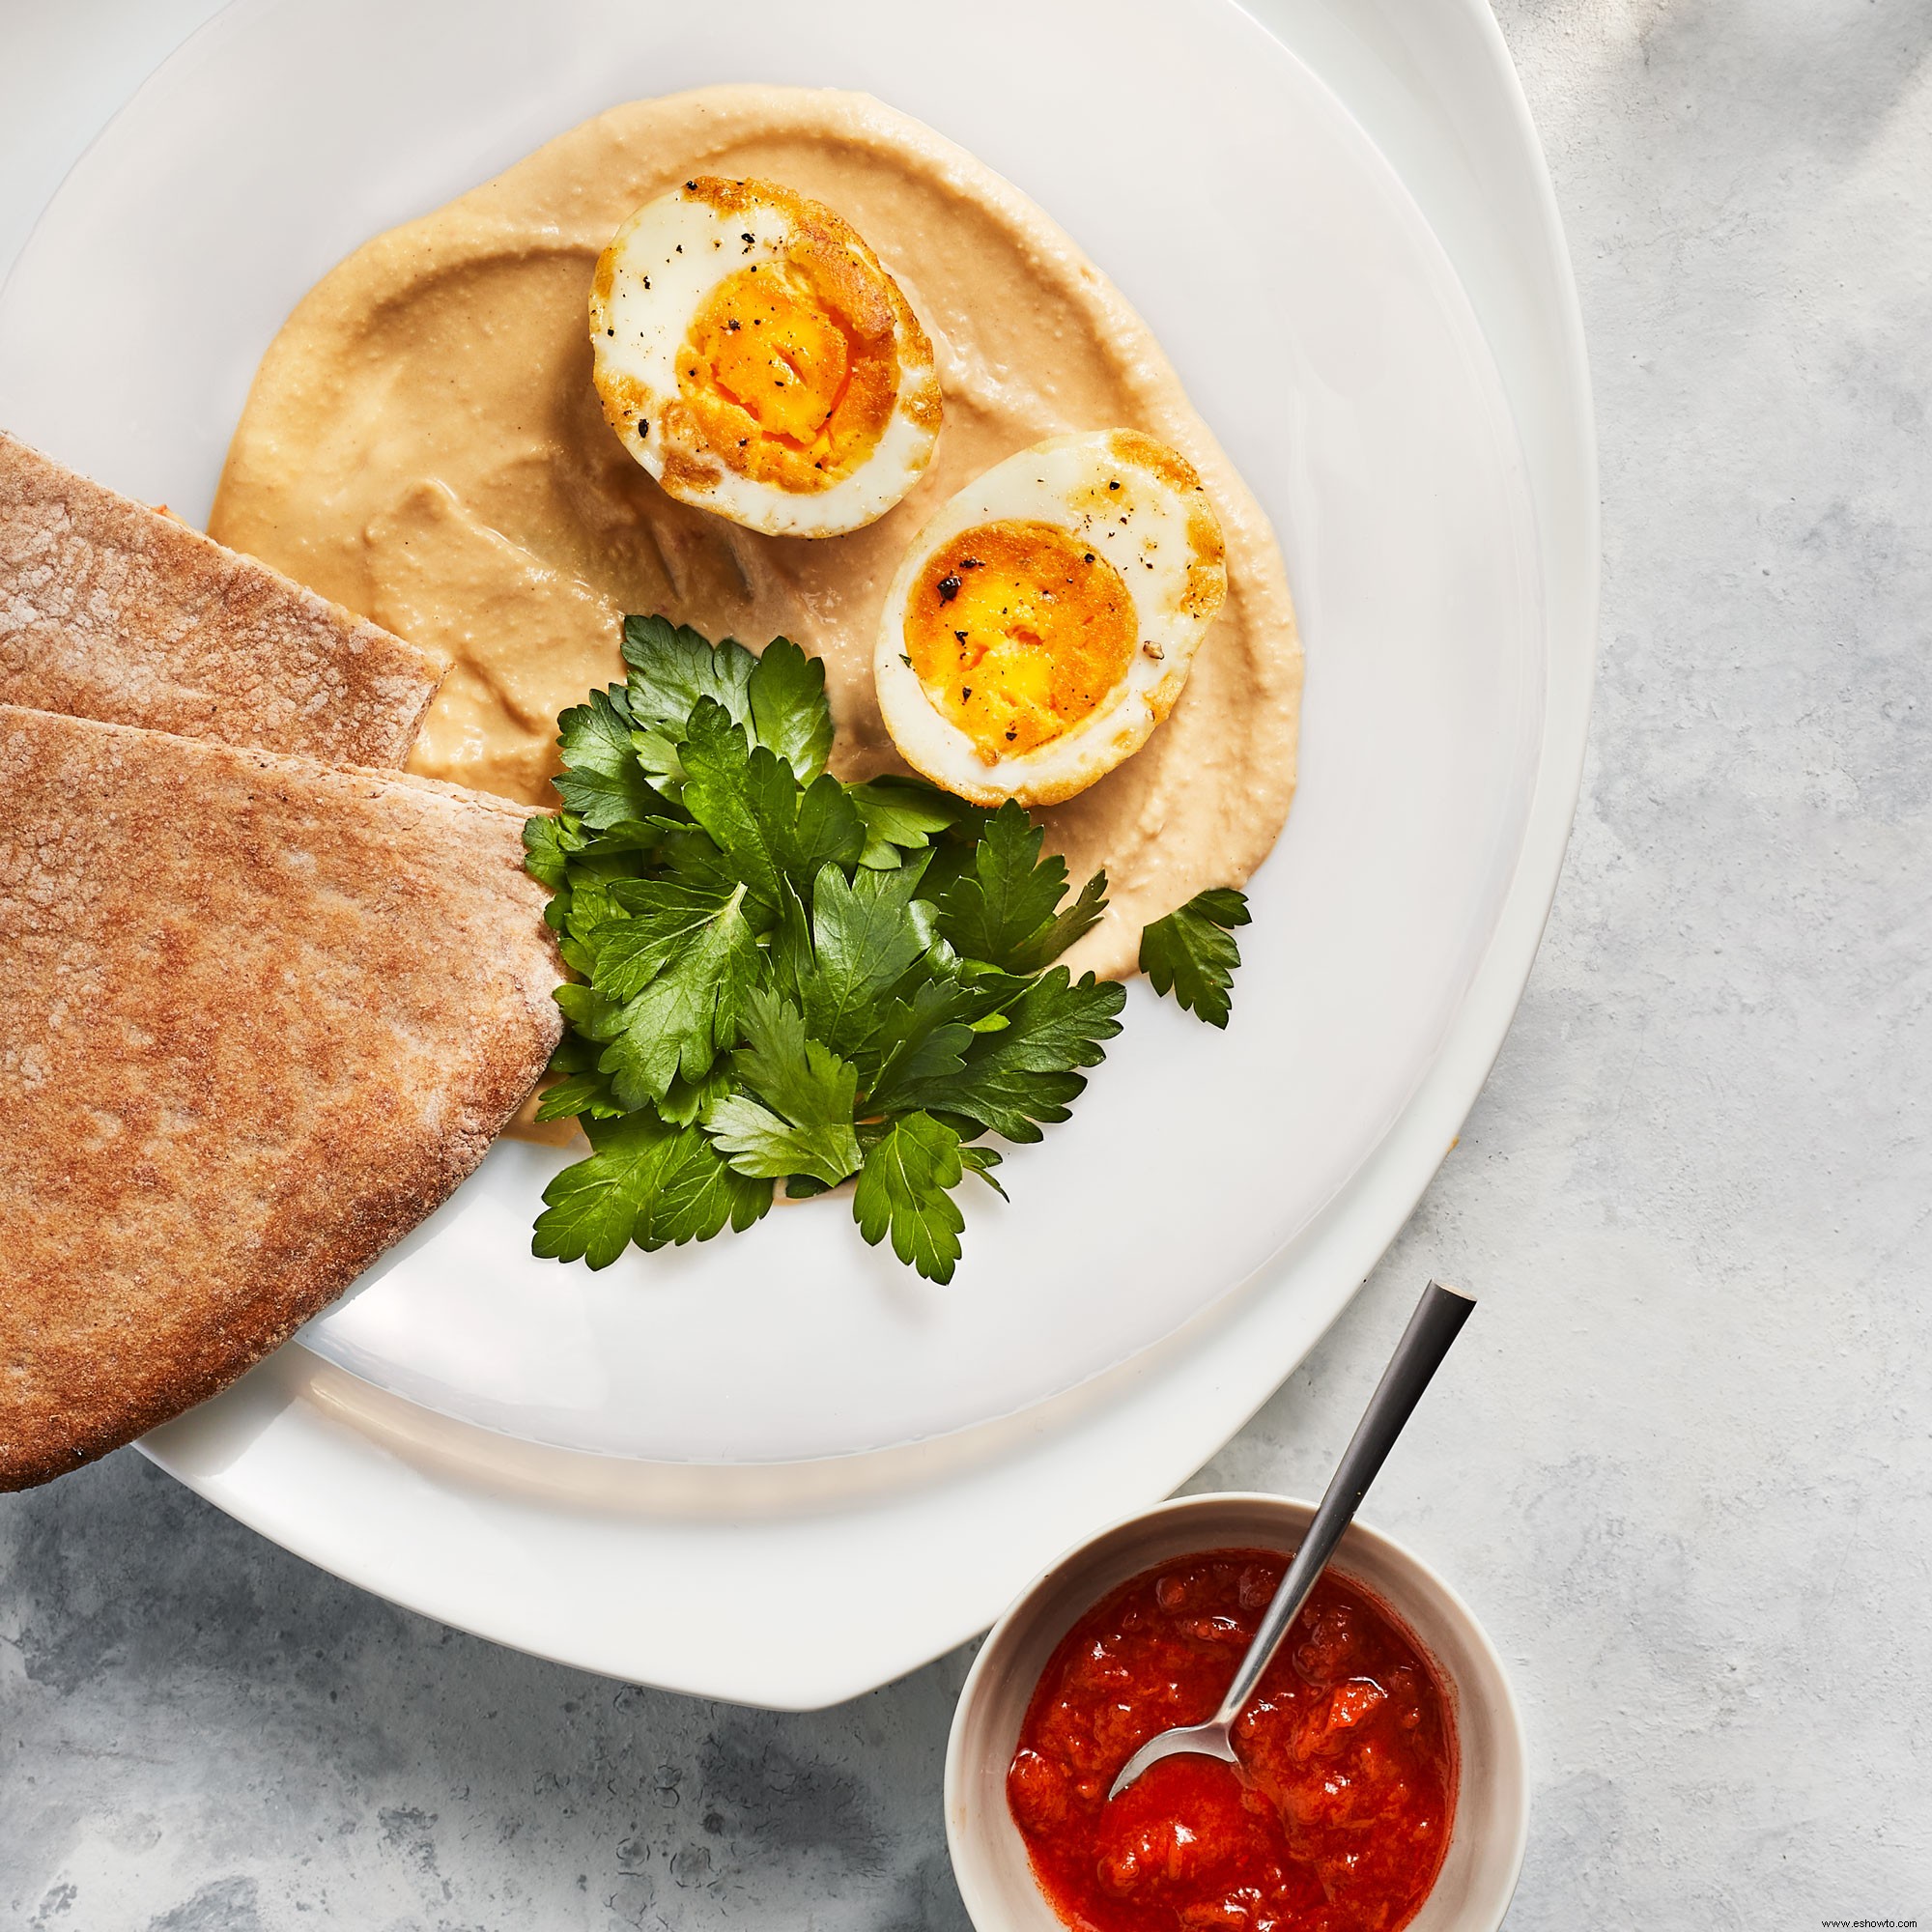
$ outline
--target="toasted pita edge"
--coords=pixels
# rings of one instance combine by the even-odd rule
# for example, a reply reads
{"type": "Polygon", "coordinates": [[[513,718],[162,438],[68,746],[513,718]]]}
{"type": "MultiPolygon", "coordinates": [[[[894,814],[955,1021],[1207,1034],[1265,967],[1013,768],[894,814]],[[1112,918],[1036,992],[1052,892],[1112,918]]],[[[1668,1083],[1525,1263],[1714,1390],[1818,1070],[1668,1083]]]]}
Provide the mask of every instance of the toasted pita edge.
{"type": "MultiPolygon", "coordinates": [[[[150,554],[175,593],[226,579],[268,600],[301,628],[306,649],[330,655],[341,671],[370,686],[387,678],[414,687],[407,707],[375,703],[346,725],[334,745],[298,741],[295,736],[263,747],[288,755],[336,756],[376,767],[402,767],[452,662],[447,653],[398,636],[247,553],[232,550],[169,512],[115,492],[0,428],[0,499],[31,510],[57,502],[78,512],[93,528],[72,540],[90,551],[125,547],[150,554]]],[[[277,735],[263,731],[259,715],[242,724],[216,712],[195,724],[180,716],[157,722],[69,691],[57,705],[46,702],[50,693],[22,694],[8,700],[15,705],[244,747],[277,735]]],[[[10,559],[0,556],[0,579],[10,559]]]]}
{"type": "MultiPolygon", "coordinates": [[[[212,1334],[193,1360],[130,1400],[112,1391],[89,1390],[88,1420],[72,1427],[71,1410],[49,1410],[37,1432],[0,1444],[0,1492],[33,1488],[98,1460],[224,1391],[291,1339],[303,1323],[336,1301],[373,1263],[435,1212],[478,1167],[497,1136],[496,1130],[476,1130],[417,1149],[421,1158],[397,1175],[393,1186],[363,1198],[346,1226],[297,1263],[279,1284],[259,1286],[253,1299],[212,1334]]],[[[527,1052],[474,1096],[480,1115],[506,1122],[541,1076],[554,1044],[554,1040],[527,1052]]],[[[330,1150],[326,1142],[313,1150],[316,1172],[327,1173],[330,1150]]],[[[291,1217],[300,1214],[299,1204],[290,1203],[291,1217]]]]}
{"type": "MultiPolygon", "coordinates": [[[[0,1493],[35,1487],[85,1466],[221,1392],[290,1339],[302,1324],[341,1296],[373,1263],[442,1205],[480,1164],[493,1142],[546,1071],[562,1028],[562,1014],[549,995],[554,980],[540,990],[525,986],[527,1029],[514,1029],[506,1017],[497,1030],[521,1035],[469,1062],[470,1086],[451,1088],[449,1100],[467,1125],[443,1140],[414,1144],[414,1158],[392,1169],[391,1185],[362,1198],[353,1214],[318,1212],[306,1224],[326,1230],[324,1236],[263,1250],[254,1293],[192,1359],[137,1393],[86,1386],[73,1409],[48,1409],[31,1429],[0,1436],[0,1493]]],[[[528,811],[509,801],[394,770],[327,765],[308,757],[193,739],[175,739],[188,755],[234,761],[259,774],[286,765],[327,776],[443,795],[501,817],[526,818],[528,811]]],[[[303,1179],[288,1198],[284,1226],[302,1228],[304,1197],[330,1198],[332,1146],[349,1144],[355,1123],[346,1118],[317,1144],[303,1179]]],[[[39,717],[65,726],[163,740],[175,735],[0,703],[0,719],[39,717]]]]}

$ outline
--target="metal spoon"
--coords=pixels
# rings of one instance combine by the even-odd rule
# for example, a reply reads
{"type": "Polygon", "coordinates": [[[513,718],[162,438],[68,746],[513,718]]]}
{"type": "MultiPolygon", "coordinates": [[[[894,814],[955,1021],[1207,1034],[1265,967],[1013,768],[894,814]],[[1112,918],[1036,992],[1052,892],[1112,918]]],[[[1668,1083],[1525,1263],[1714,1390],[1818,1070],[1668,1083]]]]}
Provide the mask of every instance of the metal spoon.
{"type": "Polygon", "coordinates": [[[1412,1410],[1474,1306],[1474,1299],[1460,1291],[1431,1280],[1406,1327],[1293,1559],[1215,1715],[1204,1723],[1167,1729],[1148,1741],[1128,1760],[1110,1788],[1109,1799],[1118,1796],[1156,1761],[1171,1755],[1195,1752],[1237,1763],[1231,1731],[1303,1605],[1412,1410]]]}

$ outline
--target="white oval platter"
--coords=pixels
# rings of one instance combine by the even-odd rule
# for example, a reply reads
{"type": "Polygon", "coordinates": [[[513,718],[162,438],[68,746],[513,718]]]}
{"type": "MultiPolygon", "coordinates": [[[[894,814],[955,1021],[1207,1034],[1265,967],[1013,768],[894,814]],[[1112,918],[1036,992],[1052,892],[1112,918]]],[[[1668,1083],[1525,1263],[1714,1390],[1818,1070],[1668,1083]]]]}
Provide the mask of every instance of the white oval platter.
{"type": "Polygon", "coordinates": [[[883,1680],[985,1623],[1013,1584],[1085,1525],[1167,1490],[1232,1433],[1330,1321],[1427,1183],[1501,1040],[1546,912],[1576,795],[1594,639],[1594,463],[1575,302],[1540,159],[1493,26],[1474,2],[1279,7],[1264,24],[1220,1],[1116,5],[1100,37],[1086,7],[987,6],[964,44],[941,19],[860,0],[814,12],[807,46],[796,9],[752,4],[710,23],[597,0],[462,6],[463,35],[435,31],[441,9],[240,0],[158,71],[72,174],[0,293],[0,421],[121,487],[202,510],[256,355],[306,282],[368,233],[447,196],[610,100],[744,76],[866,87],[960,140],[1036,195],[1142,307],[1283,535],[1312,658],[1303,791],[1283,845],[1259,877],[1234,1029],[1216,1037],[1136,990],[1125,1035],[1070,1125],[1012,1168],[1014,1209],[973,1212],[968,1264],[945,1294],[902,1282],[828,1211],[777,1215],[748,1238],[597,1279],[523,1259],[523,1233],[548,1156],[510,1146],[366,1290],[235,1391],[150,1439],[151,1452],[222,1505],[329,1568],[458,1625],[617,1674],[770,1704],[817,1704],[883,1680]],[[779,1573],[823,1606],[780,1646],[741,1619],[752,1578],[779,1573]],[[118,327],[112,387],[87,380],[102,366],[99,312],[118,327]],[[91,262],[93,301],[76,316],[71,278],[91,262]],[[1120,141],[1160,107],[1160,142],[1120,141]]]}

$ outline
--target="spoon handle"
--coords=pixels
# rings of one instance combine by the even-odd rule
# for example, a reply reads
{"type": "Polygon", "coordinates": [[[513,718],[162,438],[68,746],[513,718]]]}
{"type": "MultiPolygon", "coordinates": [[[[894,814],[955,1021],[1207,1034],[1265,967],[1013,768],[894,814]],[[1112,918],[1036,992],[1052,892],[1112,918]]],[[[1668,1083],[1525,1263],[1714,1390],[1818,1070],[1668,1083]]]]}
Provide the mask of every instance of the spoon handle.
{"type": "Polygon", "coordinates": [[[1231,1726],[1256,1689],[1421,1396],[1474,1306],[1473,1297],[1431,1280],[1414,1312],[1244,1657],[1213,1721],[1231,1726]]]}

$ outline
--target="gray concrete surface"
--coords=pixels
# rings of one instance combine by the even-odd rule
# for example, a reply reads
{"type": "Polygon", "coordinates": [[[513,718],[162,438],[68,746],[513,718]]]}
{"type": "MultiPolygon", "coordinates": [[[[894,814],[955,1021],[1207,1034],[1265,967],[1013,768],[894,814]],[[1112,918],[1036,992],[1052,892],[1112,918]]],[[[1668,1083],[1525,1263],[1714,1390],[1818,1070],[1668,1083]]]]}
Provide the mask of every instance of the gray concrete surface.
{"type": "MultiPolygon", "coordinates": [[[[1480,1284],[1487,1304],[1372,1508],[1462,1584],[1513,1663],[1532,1729],[1537,1812],[1512,1929],[1804,1927],[1843,1918],[1932,1918],[1932,1654],[1928,1089],[1932,1089],[1932,6],[1918,0],[1506,0],[1501,17],[1547,142],[1583,291],[1603,434],[1607,574],[1594,750],[1565,882],[1526,1002],[1489,1089],[1416,1219],[1337,1331],[1198,1484],[1315,1488],[1423,1273],[1480,1284]]],[[[368,1599],[254,1538],[127,1453],[42,1492],[0,1501],[0,1924],[118,1932],[584,1927],[959,1928],[938,1816],[942,1744],[963,1655],[834,1713],[776,1718],[631,1690],[495,1649],[368,1599]]],[[[4,157],[56,176],[71,46],[27,31],[39,5],[0,0],[0,39],[47,66],[0,68],[4,157]]],[[[67,1],[165,43],[199,6],[67,1]]]]}

